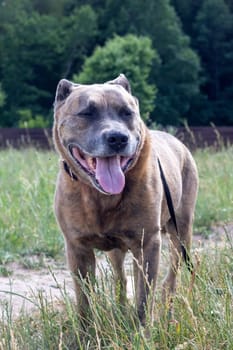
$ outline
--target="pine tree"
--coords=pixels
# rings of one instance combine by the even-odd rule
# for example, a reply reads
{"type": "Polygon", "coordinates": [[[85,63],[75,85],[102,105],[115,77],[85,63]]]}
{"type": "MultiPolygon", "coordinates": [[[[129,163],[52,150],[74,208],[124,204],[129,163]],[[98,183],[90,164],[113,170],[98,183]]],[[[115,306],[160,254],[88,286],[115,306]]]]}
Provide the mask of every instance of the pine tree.
{"type": "Polygon", "coordinates": [[[196,36],[195,45],[200,55],[204,72],[204,80],[202,86],[202,91],[206,98],[203,104],[205,111],[209,116],[209,120],[219,125],[220,124],[224,125],[233,122],[233,117],[232,113],[233,107],[233,88],[232,84],[233,68],[232,61],[233,63],[233,16],[224,0],[204,0],[202,5],[197,15],[194,28],[196,36]]]}
{"type": "Polygon", "coordinates": [[[190,40],[183,32],[178,18],[174,10],[167,0],[158,0],[151,3],[148,14],[150,19],[147,23],[147,30],[150,31],[154,46],[157,50],[162,62],[160,70],[153,73],[153,78],[156,83],[158,88],[157,103],[157,107],[154,112],[154,119],[164,124],[170,124],[175,125],[180,123],[183,118],[187,118],[192,101],[199,94],[199,76],[200,66],[198,57],[194,51],[190,48],[190,40]]]}

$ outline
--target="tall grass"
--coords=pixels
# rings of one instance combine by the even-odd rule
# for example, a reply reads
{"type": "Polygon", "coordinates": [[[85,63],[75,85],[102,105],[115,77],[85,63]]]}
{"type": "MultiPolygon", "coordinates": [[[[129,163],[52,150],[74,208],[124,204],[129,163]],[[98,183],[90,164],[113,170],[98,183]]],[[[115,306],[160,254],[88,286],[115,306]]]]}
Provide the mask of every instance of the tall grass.
{"type": "MultiPolygon", "coordinates": [[[[86,329],[82,328],[73,302],[67,294],[65,288],[61,288],[63,299],[59,302],[45,298],[39,291],[37,296],[35,310],[29,314],[23,313],[16,321],[13,317],[10,303],[1,305],[0,338],[0,350],[32,350],[115,349],[148,349],[173,350],[192,349],[231,350],[233,346],[232,330],[233,326],[233,254],[232,241],[222,248],[215,248],[197,252],[199,262],[194,282],[183,268],[181,280],[174,302],[174,317],[170,318],[167,309],[161,304],[160,293],[158,293],[155,312],[155,323],[151,325],[149,334],[139,325],[131,302],[125,307],[120,308],[115,300],[113,291],[112,274],[102,277],[89,294],[91,313],[86,329]]],[[[0,263],[4,264],[9,260],[27,254],[44,254],[55,257],[63,253],[63,241],[53,215],[53,196],[58,165],[57,156],[51,152],[41,152],[30,149],[20,151],[9,149],[0,153],[0,263]]],[[[216,152],[209,150],[202,150],[195,153],[200,176],[200,187],[196,213],[195,230],[203,232],[213,224],[232,220],[233,214],[232,198],[233,194],[233,180],[232,171],[233,149],[229,148],[216,152]]]]}
{"type": "MultiPolygon", "coordinates": [[[[6,261],[18,255],[33,254],[41,253],[54,257],[60,254],[63,249],[63,240],[54,218],[53,209],[53,200],[56,178],[58,167],[58,156],[53,152],[44,152],[33,149],[17,150],[10,149],[0,152],[0,262],[6,261]]],[[[212,224],[219,222],[226,222],[232,220],[233,216],[233,173],[232,169],[233,159],[233,149],[229,148],[216,152],[210,149],[202,150],[196,152],[195,157],[198,167],[200,178],[200,186],[195,218],[195,231],[204,232],[208,230],[212,224]]]]}
{"type": "MultiPolygon", "coordinates": [[[[174,317],[170,317],[158,294],[155,312],[155,322],[146,329],[142,328],[138,323],[130,301],[127,306],[119,308],[113,295],[111,273],[109,277],[104,276],[89,292],[88,297],[90,301],[90,316],[85,328],[81,324],[74,305],[64,290],[63,299],[59,305],[53,300],[49,301],[39,293],[37,299],[39,304],[37,309],[29,315],[24,314],[14,321],[10,315],[9,306],[5,310],[5,319],[0,326],[0,350],[60,350],[112,349],[149,350],[192,349],[231,350],[233,346],[232,328],[233,324],[233,282],[232,278],[233,268],[233,251],[231,247],[227,246],[220,250],[213,250],[211,255],[206,251],[199,255],[200,262],[195,281],[190,282],[190,277],[184,269],[174,301],[174,317]]],[[[83,290],[86,291],[85,284],[83,290]]]]}
{"type": "Polygon", "coordinates": [[[214,224],[228,222],[233,220],[233,173],[232,169],[233,161],[233,147],[223,148],[217,152],[213,149],[207,149],[199,150],[194,154],[198,168],[200,180],[200,185],[196,211],[195,220],[195,230],[200,232],[204,231],[214,224]]]}
{"type": "Polygon", "coordinates": [[[18,254],[33,254],[42,252],[51,256],[54,256],[62,250],[63,243],[54,219],[53,208],[53,196],[55,187],[56,175],[58,164],[57,156],[51,152],[39,152],[32,149],[28,149],[21,151],[11,149],[0,152],[0,255],[0,260],[6,260],[18,254]]]}

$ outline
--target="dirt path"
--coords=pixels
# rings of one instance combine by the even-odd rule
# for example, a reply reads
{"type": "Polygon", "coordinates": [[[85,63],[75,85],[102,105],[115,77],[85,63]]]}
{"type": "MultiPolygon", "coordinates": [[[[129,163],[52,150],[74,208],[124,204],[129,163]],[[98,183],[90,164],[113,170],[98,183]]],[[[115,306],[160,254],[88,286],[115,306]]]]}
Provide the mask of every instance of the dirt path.
{"type": "MultiPolygon", "coordinates": [[[[2,314],[7,314],[7,310],[12,310],[13,317],[17,317],[20,313],[20,311],[29,312],[34,308],[38,302],[38,295],[41,294],[49,301],[60,300],[62,299],[62,292],[65,289],[69,296],[74,297],[74,293],[72,279],[68,270],[65,264],[65,258],[63,263],[59,263],[52,260],[44,259],[41,268],[37,269],[29,269],[24,267],[19,263],[12,263],[7,266],[7,270],[12,271],[11,277],[0,277],[0,318],[2,314]]],[[[201,235],[195,235],[193,241],[193,247],[198,250],[209,249],[217,246],[222,247],[226,244],[226,240],[233,244],[233,223],[226,226],[218,226],[213,229],[213,233],[208,239],[204,239],[201,235]]],[[[132,273],[132,258],[129,253],[126,259],[125,264],[126,268],[128,295],[133,296],[132,273]]],[[[97,259],[98,270],[98,274],[100,274],[108,268],[108,261],[102,256],[97,259]]],[[[36,266],[38,257],[31,257],[32,261],[32,265],[36,266]]],[[[162,272],[164,272],[163,263],[166,259],[163,254],[161,265],[162,272]]]]}

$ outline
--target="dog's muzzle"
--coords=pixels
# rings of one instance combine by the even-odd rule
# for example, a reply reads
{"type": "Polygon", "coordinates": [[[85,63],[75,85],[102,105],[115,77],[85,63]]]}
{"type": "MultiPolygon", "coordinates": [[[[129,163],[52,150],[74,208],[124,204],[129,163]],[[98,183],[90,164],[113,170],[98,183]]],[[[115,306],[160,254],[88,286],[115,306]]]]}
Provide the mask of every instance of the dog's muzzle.
{"type": "MultiPolygon", "coordinates": [[[[74,160],[85,173],[89,176],[92,183],[99,191],[103,193],[112,195],[119,194],[123,191],[125,184],[125,173],[128,169],[133,161],[135,157],[135,155],[129,157],[125,157],[117,154],[107,157],[93,157],[89,155],[82,151],[78,145],[74,144],[69,144],[69,150],[70,154],[74,160]]],[[[121,141],[119,135],[112,135],[109,139],[109,147],[116,148],[121,148],[125,147],[127,143],[126,138],[121,137],[121,141]]]]}

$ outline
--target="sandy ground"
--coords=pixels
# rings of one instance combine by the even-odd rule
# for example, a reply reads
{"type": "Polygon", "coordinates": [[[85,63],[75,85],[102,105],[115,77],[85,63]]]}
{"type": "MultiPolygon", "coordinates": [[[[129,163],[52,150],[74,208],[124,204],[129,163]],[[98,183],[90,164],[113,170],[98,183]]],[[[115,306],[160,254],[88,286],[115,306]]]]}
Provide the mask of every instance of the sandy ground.
{"type": "MultiPolygon", "coordinates": [[[[49,302],[62,300],[62,291],[65,291],[72,298],[74,298],[74,293],[72,279],[64,261],[60,263],[44,258],[41,264],[41,258],[33,256],[31,258],[31,266],[36,266],[38,262],[37,259],[40,259],[40,264],[42,267],[35,269],[25,267],[20,263],[15,262],[8,265],[7,269],[13,273],[8,277],[0,277],[0,317],[6,317],[6,314],[10,312],[13,317],[17,317],[21,311],[30,313],[34,308],[35,310],[39,295],[43,295],[49,302]]],[[[195,235],[193,241],[193,249],[200,251],[204,249],[212,249],[217,246],[220,247],[224,246],[227,242],[233,245],[233,223],[226,226],[218,226],[213,229],[213,233],[208,239],[204,239],[202,235],[195,235]]],[[[132,267],[132,256],[128,253],[125,263],[127,279],[128,281],[127,286],[129,298],[133,296],[132,267]]],[[[97,270],[99,275],[109,269],[108,262],[103,256],[97,258],[97,270]]],[[[162,254],[161,271],[164,272],[167,259],[166,254],[162,254]]],[[[167,251],[166,242],[163,244],[165,253],[167,251]]]]}

